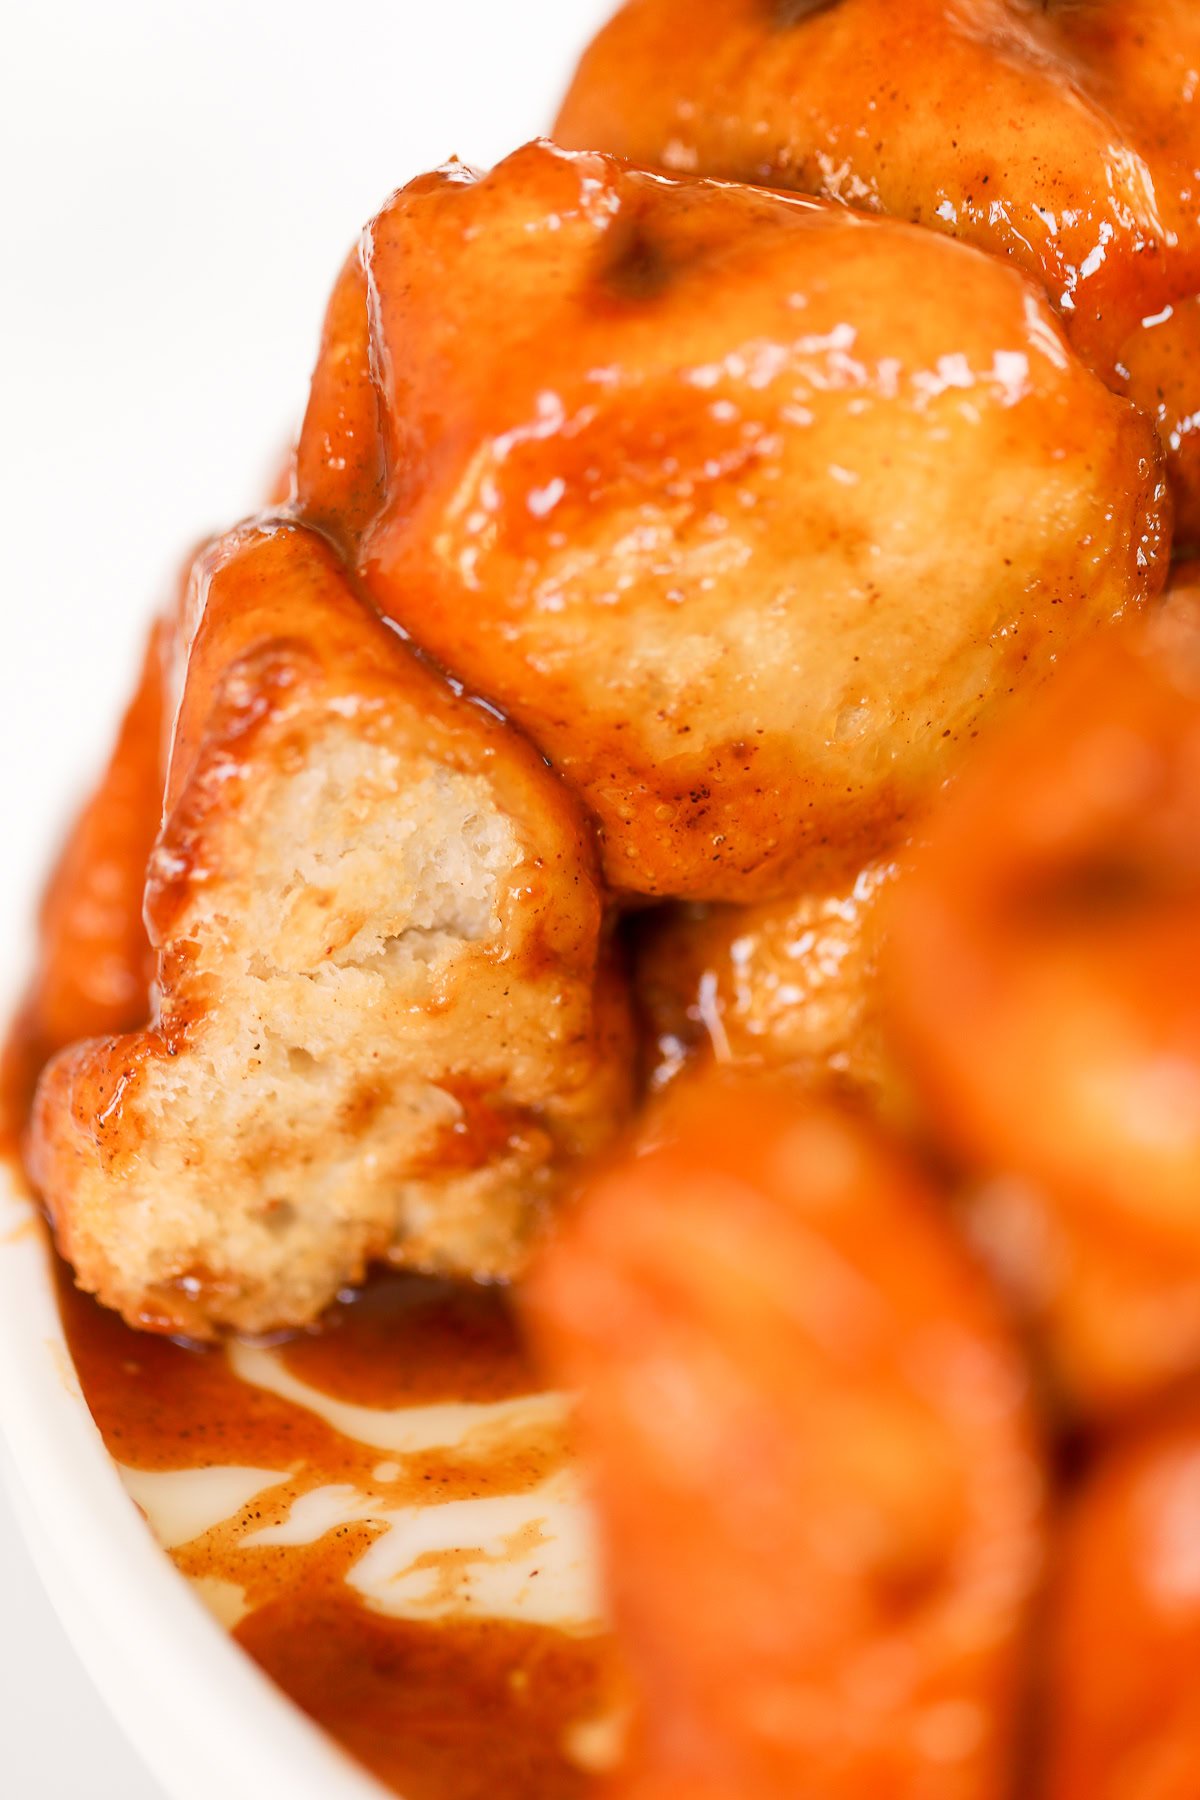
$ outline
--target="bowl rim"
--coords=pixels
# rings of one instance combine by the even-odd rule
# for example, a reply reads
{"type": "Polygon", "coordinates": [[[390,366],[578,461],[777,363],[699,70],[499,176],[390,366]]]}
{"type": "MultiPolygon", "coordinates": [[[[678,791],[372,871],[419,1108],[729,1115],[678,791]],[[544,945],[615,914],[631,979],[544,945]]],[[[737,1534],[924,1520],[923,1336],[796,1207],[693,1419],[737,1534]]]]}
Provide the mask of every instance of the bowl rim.
{"type": "Polygon", "coordinates": [[[127,1492],[87,1406],[68,1350],[54,1289],[49,1237],[42,1215],[10,1165],[0,1166],[0,1449],[18,1520],[42,1582],[75,1650],[112,1715],[172,1800],[262,1800],[263,1794],[287,1794],[290,1800],[383,1800],[389,1793],[280,1691],[210,1614],[155,1540],[127,1492]]]}

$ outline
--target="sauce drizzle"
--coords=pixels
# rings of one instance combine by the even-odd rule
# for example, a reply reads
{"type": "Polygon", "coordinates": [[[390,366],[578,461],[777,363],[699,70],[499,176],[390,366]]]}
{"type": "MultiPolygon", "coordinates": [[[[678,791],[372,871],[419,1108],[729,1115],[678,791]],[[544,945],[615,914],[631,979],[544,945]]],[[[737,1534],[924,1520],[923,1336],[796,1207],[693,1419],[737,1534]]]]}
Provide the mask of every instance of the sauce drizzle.
{"type": "Polygon", "coordinates": [[[84,1394],[108,1447],[176,1564],[248,1653],[294,1702],[391,1790],[412,1800],[575,1800],[592,1792],[619,1744],[619,1686],[612,1645],[589,1603],[590,1555],[554,1534],[576,1509],[565,1408],[541,1393],[502,1292],[400,1275],[385,1275],[335,1305],[321,1328],[266,1346],[198,1349],[135,1331],[75,1289],[61,1264],[56,1271],[64,1328],[84,1394]],[[479,1408],[481,1422],[452,1443],[381,1449],[405,1422],[399,1408],[479,1408]],[[405,1563],[407,1548],[382,1558],[383,1539],[415,1523],[420,1542],[400,1574],[367,1580],[374,1562],[405,1563]],[[480,1520],[479,1541],[449,1549],[437,1544],[437,1519],[480,1520]],[[528,1520],[496,1542],[483,1540],[482,1520],[511,1514],[528,1520]],[[355,1419],[356,1437],[340,1432],[319,1409],[327,1401],[330,1416],[355,1419]]]}

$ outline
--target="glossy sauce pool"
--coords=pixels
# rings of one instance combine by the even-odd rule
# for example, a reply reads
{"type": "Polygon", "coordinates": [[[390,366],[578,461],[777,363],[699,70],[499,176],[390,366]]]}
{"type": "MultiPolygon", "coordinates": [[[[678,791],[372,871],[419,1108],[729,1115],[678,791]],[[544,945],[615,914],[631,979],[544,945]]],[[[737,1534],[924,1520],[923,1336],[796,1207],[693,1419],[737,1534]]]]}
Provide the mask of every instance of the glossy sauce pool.
{"type": "Polygon", "coordinates": [[[67,1338],[87,1402],[131,1494],[174,1561],[245,1649],[299,1706],[390,1788],[411,1800],[558,1800],[588,1794],[619,1746],[619,1708],[612,1650],[600,1620],[586,1516],[574,1488],[564,1403],[541,1392],[500,1293],[402,1276],[385,1276],[333,1308],[320,1329],[271,1344],[201,1350],[133,1331],[78,1291],[60,1266],[59,1295],[67,1338]]]}

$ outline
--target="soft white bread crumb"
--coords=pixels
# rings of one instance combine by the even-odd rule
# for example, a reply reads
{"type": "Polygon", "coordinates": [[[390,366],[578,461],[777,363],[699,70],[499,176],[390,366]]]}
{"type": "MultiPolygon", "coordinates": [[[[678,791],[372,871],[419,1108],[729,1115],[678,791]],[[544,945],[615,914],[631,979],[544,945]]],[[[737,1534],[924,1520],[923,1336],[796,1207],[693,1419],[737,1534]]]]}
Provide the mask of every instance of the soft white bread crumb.
{"type": "MultiPolygon", "coordinates": [[[[376,1259],[486,1278],[514,1272],[567,1161],[605,1139],[623,1111],[625,1060],[611,1037],[624,1018],[600,971],[601,910],[584,837],[556,779],[503,726],[451,694],[343,592],[325,553],[300,532],[249,535],[213,582],[265,567],[275,585],[319,573],[318,592],[288,606],[288,638],[253,639],[203,695],[186,695],[181,736],[194,739],[148,879],[148,909],[159,952],[161,1014],[150,1031],[68,1050],[47,1070],[34,1116],[34,1163],[63,1245],[84,1285],[139,1322],[201,1335],[226,1326],[258,1331],[306,1322],[376,1259]]],[[[188,676],[202,687],[215,645],[210,635],[188,676]]]]}

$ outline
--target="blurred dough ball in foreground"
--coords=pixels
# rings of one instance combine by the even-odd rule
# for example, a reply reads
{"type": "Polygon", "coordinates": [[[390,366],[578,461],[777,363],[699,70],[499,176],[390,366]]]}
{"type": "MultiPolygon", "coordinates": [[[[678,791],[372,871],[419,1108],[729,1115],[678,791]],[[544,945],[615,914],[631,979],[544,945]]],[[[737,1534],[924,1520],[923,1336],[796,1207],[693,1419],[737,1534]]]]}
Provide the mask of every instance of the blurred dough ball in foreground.
{"type": "Polygon", "coordinates": [[[987,1282],[956,1239],[950,1220],[907,1163],[847,1113],[815,1103],[796,1082],[714,1074],[680,1082],[646,1118],[631,1152],[594,1176],[534,1271],[526,1305],[553,1378],[580,1392],[580,1447],[595,1499],[616,1630],[643,1705],[635,1721],[630,1769],[615,1791],[642,1800],[918,1795],[930,1800],[998,1800],[1012,1791],[1029,1604],[1040,1573],[1042,1477],[1024,1364],[987,1282]]]}
{"type": "Polygon", "coordinates": [[[1193,1389],[1162,1415],[1136,1427],[1093,1464],[1068,1509],[1060,1538],[1048,1612],[1048,1653],[1045,1665],[1046,1769],[1039,1791],[1048,1800],[1189,1800],[1196,1790],[1200,1750],[1200,1395],[1193,1389]]]}
{"type": "Polygon", "coordinates": [[[1110,637],[1087,653],[958,781],[888,909],[887,987],[898,1043],[926,1097],[930,1123],[974,1169],[1002,1177],[979,1200],[977,1224],[1042,1327],[1061,1381],[1074,1403],[1092,1411],[1126,1404],[1200,1362],[1200,697],[1200,612],[1190,570],[1183,570],[1165,608],[1142,633],[1110,637]]]}

